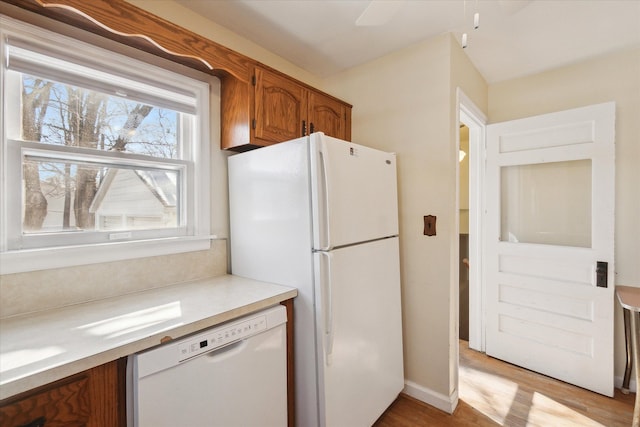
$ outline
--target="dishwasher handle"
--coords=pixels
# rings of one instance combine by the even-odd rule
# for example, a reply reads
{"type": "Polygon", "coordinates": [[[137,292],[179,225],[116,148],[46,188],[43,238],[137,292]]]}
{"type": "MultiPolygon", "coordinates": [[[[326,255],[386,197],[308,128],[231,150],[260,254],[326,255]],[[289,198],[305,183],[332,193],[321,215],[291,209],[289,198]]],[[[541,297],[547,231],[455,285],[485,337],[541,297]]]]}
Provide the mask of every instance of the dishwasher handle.
{"type": "Polygon", "coordinates": [[[240,352],[247,346],[247,339],[242,339],[211,350],[211,351],[202,354],[212,359],[225,359],[231,357],[240,352]]]}

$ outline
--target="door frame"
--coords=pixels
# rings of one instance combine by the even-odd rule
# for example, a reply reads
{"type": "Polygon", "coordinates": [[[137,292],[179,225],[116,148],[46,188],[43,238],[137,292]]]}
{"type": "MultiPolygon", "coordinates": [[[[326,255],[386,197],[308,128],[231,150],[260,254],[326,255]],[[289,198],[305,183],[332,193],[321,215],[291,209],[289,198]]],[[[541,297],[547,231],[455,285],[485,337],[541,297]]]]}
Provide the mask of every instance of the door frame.
{"type": "MultiPolygon", "coordinates": [[[[484,281],[482,251],[484,236],[483,222],[485,201],[484,190],[486,160],[486,133],[487,117],[471,100],[459,86],[456,91],[457,103],[456,116],[456,139],[457,149],[460,150],[460,124],[466,125],[469,129],[469,257],[470,263],[469,276],[469,348],[482,352],[485,351],[484,298],[484,281]]],[[[459,236],[459,198],[460,178],[459,163],[456,164],[456,226],[459,236]]],[[[458,287],[460,281],[456,281],[451,285],[458,287]]],[[[456,360],[456,372],[458,368],[458,360],[456,360]]]]}

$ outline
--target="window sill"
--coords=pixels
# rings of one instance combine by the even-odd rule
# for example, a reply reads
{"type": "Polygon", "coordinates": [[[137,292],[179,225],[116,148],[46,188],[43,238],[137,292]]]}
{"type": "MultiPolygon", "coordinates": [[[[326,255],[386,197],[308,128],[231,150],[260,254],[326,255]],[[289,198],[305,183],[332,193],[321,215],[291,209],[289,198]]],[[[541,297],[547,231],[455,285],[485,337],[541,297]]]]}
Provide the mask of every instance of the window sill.
{"type": "Polygon", "coordinates": [[[200,236],[198,237],[180,237],[129,242],[120,242],[103,244],[68,247],[60,247],[6,252],[0,253],[0,275],[68,267],[125,260],[130,259],[182,253],[210,249],[212,240],[217,236],[200,236]]]}

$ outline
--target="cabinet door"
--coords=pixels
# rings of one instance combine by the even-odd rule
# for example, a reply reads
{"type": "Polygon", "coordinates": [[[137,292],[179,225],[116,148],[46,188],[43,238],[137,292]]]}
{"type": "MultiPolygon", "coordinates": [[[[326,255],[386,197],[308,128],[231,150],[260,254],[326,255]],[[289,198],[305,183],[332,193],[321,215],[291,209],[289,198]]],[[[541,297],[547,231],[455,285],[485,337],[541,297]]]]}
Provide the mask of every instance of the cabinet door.
{"type": "Polygon", "coordinates": [[[255,92],[253,134],[252,142],[257,145],[268,145],[293,139],[302,136],[302,130],[303,120],[306,120],[307,90],[296,82],[280,75],[257,67],[255,71],[255,92]]]}
{"type": "Polygon", "coordinates": [[[124,384],[126,364],[126,359],[121,359],[91,369],[30,391],[4,400],[0,404],[0,425],[4,427],[33,426],[77,426],[96,427],[125,425],[126,421],[124,384]]]}
{"type": "Polygon", "coordinates": [[[326,135],[345,140],[350,140],[350,119],[350,108],[345,104],[335,99],[318,92],[311,91],[309,97],[309,123],[308,128],[309,133],[321,131],[326,135]]]}

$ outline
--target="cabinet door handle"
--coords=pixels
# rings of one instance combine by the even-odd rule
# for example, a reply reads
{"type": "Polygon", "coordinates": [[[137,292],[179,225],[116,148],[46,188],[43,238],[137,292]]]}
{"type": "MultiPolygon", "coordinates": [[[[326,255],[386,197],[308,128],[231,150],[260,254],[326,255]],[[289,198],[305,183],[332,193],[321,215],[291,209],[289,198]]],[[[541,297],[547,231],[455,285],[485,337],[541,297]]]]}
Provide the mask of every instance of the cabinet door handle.
{"type": "Polygon", "coordinates": [[[26,424],[19,426],[20,427],[44,427],[46,422],[46,421],[45,417],[39,417],[26,424]]]}
{"type": "Polygon", "coordinates": [[[310,132],[309,132],[310,134],[315,132],[314,125],[311,121],[310,124],[310,132]]]}
{"type": "Polygon", "coordinates": [[[302,122],[302,136],[306,136],[306,130],[307,132],[306,126],[306,122],[304,119],[302,122]]]}

